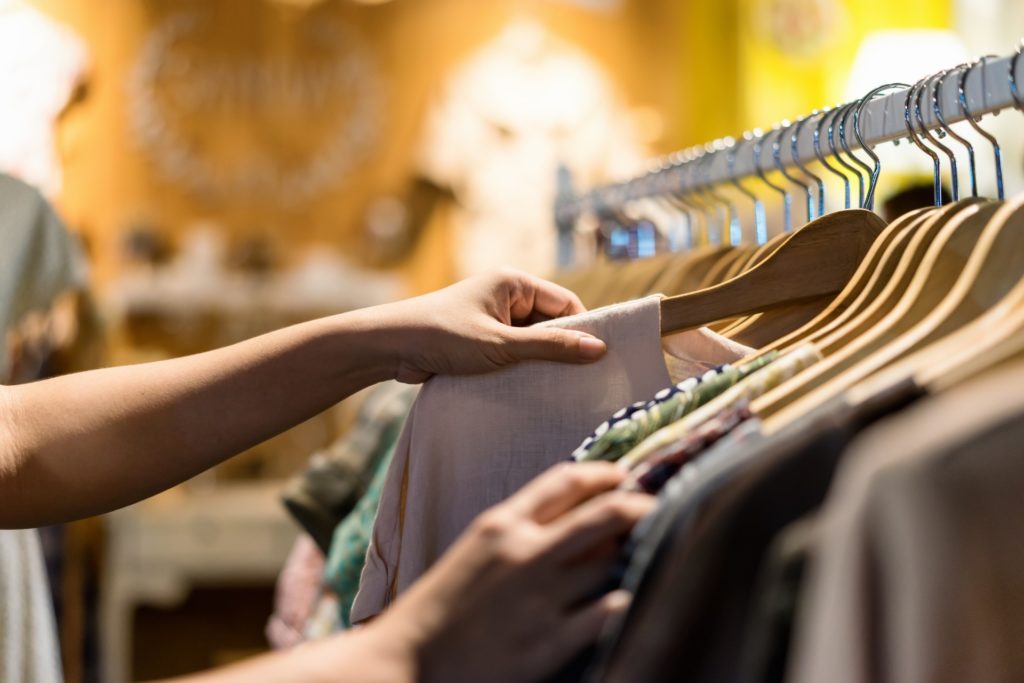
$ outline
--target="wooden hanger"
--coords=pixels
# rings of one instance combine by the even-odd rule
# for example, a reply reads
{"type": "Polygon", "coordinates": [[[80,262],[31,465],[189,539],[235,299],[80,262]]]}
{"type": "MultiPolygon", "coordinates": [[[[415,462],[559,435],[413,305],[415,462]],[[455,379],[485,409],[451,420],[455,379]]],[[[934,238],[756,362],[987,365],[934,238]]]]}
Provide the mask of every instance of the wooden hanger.
{"type": "MultiPolygon", "coordinates": [[[[980,319],[988,311],[998,309],[1003,304],[1011,309],[1016,307],[1021,284],[1024,280],[1024,195],[1003,204],[984,227],[965,267],[948,293],[935,305],[922,307],[926,315],[887,347],[885,355],[872,359],[874,364],[880,366],[921,350],[980,319]]],[[[978,336],[973,340],[980,344],[983,340],[978,336]]]]}
{"type": "Polygon", "coordinates": [[[703,246],[680,254],[679,260],[669,266],[652,286],[651,293],[679,294],[694,291],[698,288],[701,281],[719,260],[732,253],[734,248],[725,246],[703,246]]]}
{"type": "MultiPolygon", "coordinates": [[[[763,397],[760,407],[764,416],[778,415],[778,421],[783,422],[794,418],[801,408],[839,393],[900,357],[907,346],[900,339],[931,314],[955,287],[976,255],[979,238],[991,225],[991,220],[1001,207],[997,202],[964,202],[965,208],[955,213],[943,212],[952,216],[930,242],[919,245],[925,247],[925,253],[918,262],[916,249],[909,249],[901,265],[916,263],[909,283],[896,299],[895,304],[884,316],[815,368],[813,374],[808,373],[785,385],[773,396],[771,392],[763,397]],[[779,410],[787,406],[788,417],[782,416],[779,410]]],[[[917,238],[927,237],[928,229],[922,229],[917,238]]]]}
{"type": "MultiPolygon", "coordinates": [[[[725,254],[714,263],[701,280],[697,289],[702,289],[716,285],[729,279],[727,273],[734,264],[741,261],[745,263],[753,254],[758,248],[753,245],[738,245],[725,254]]],[[[671,292],[674,293],[683,293],[681,292],[671,292]]]]}
{"type": "Polygon", "coordinates": [[[862,312],[873,304],[889,282],[912,237],[914,228],[925,219],[920,219],[894,238],[888,247],[883,252],[878,267],[869,273],[863,290],[853,301],[846,310],[842,312],[832,321],[800,342],[795,342],[778,350],[788,350],[796,347],[800,343],[819,342],[857,318],[862,312]]]}
{"type": "MultiPolygon", "coordinates": [[[[956,385],[983,371],[1021,356],[1024,352],[1024,278],[1021,278],[998,303],[973,320],[938,340],[925,344],[851,389],[850,396],[852,401],[857,402],[909,378],[932,391],[941,391],[956,385]]],[[[1019,210],[1010,215],[1002,214],[1008,221],[1017,222],[1017,231],[1024,227],[1023,213],[1019,210]]],[[[1000,220],[997,216],[992,222],[1000,220]]]]}
{"type": "Polygon", "coordinates": [[[784,351],[804,343],[817,341],[855,316],[869,304],[881,291],[895,267],[914,228],[918,227],[934,208],[930,207],[912,211],[899,217],[883,230],[846,288],[830,303],[828,307],[806,325],[759,348],[755,358],[773,350],[784,351]],[[898,240],[903,234],[902,243],[898,240]]]}
{"type": "Polygon", "coordinates": [[[909,240],[891,275],[880,280],[881,291],[868,293],[873,297],[866,308],[852,320],[818,340],[822,353],[827,356],[835,353],[870,330],[902,301],[915,276],[919,274],[921,264],[934,240],[939,236],[949,223],[962,214],[966,216],[972,207],[986,200],[971,198],[945,207],[928,215],[917,228],[908,234],[909,240]]]}
{"type": "Polygon", "coordinates": [[[715,321],[751,314],[811,299],[834,296],[845,287],[882,229],[882,221],[875,215],[865,210],[851,210],[827,215],[817,219],[798,231],[787,235],[780,246],[759,264],[741,275],[716,286],[698,292],[665,298],[661,304],[662,333],[667,334],[708,324],[715,321]]]}

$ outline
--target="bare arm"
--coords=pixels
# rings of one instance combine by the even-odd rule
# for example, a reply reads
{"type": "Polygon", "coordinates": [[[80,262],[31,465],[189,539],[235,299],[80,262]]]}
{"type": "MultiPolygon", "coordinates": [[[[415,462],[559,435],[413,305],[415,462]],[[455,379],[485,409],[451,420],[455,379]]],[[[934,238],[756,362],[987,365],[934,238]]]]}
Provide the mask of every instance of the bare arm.
{"type": "Polygon", "coordinates": [[[630,597],[621,590],[596,598],[614,565],[622,536],[655,507],[654,499],[646,495],[611,491],[626,474],[611,463],[586,463],[553,467],[501,504],[481,514],[431,570],[368,626],[285,652],[263,656],[238,665],[184,679],[178,683],[409,683],[528,683],[547,679],[597,637],[606,619],[627,609],[630,597]]]}
{"type": "Polygon", "coordinates": [[[566,290],[521,274],[507,273],[467,281],[432,295],[294,326],[219,350],[175,360],[88,372],[0,390],[0,528],[40,526],[109,511],[166,489],[314,415],[361,388],[391,377],[418,383],[436,373],[478,373],[527,358],[585,362],[601,356],[604,346],[596,340],[562,330],[512,327],[540,316],[559,316],[583,310],[577,298],[566,290]]]}

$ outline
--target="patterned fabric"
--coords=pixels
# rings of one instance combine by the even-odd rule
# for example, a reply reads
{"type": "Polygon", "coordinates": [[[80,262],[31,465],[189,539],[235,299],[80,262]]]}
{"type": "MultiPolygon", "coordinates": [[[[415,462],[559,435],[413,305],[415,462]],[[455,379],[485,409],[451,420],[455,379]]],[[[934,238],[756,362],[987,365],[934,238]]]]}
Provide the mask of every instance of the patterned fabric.
{"type": "Polygon", "coordinates": [[[342,628],[351,627],[350,615],[351,607],[357,592],[385,480],[397,443],[397,432],[386,454],[378,463],[366,492],[353,509],[336,528],[332,540],[324,574],[324,581],[337,597],[342,628]]]}
{"type": "MultiPolygon", "coordinates": [[[[814,344],[805,344],[767,364],[759,365],[740,382],[729,387],[717,397],[680,419],[654,433],[620,459],[619,465],[628,469],[632,469],[656,453],[675,444],[701,425],[723,412],[744,402],[751,402],[822,359],[822,354],[814,344]]],[[[758,361],[753,361],[743,368],[754,367],[758,361]]]]}
{"type": "Polygon", "coordinates": [[[726,435],[753,416],[747,401],[742,401],[699,427],[679,441],[653,454],[632,471],[628,479],[620,487],[627,490],[656,494],[684,465],[693,460],[726,435]]]}
{"type": "Polygon", "coordinates": [[[694,377],[661,391],[651,401],[635,403],[616,412],[611,419],[604,423],[574,451],[572,458],[578,461],[609,460],[614,462],[656,432],[686,416],[778,358],[778,352],[772,352],[739,367],[724,365],[709,371],[700,377],[694,377]]]}
{"type": "Polygon", "coordinates": [[[306,470],[292,479],[284,491],[283,502],[291,514],[315,541],[325,555],[329,552],[332,537],[337,526],[356,506],[366,490],[379,462],[396,441],[419,387],[391,381],[380,384],[373,388],[360,409],[353,427],[328,447],[312,456],[306,470]]]}

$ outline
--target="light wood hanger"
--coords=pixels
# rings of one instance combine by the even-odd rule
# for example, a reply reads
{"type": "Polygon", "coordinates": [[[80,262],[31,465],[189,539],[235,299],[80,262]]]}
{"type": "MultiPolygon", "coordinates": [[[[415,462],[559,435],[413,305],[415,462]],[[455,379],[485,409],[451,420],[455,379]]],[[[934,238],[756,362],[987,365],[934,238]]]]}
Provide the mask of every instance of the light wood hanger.
{"type": "MultiPolygon", "coordinates": [[[[875,366],[881,367],[925,348],[968,326],[992,310],[998,309],[1004,313],[1017,306],[1019,290],[1024,279],[1024,196],[1020,196],[1004,204],[986,224],[966,265],[948,293],[936,305],[928,306],[928,301],[922,301],[923,318],[886,346],[883,353],[871,358],[872,365],[864,368],[869,371],[875,366]]],[[[974,341],[981,343],[982,339],[976,337],[974,341]]]]}
{"type": "Polygon", "coordinates": [[[804,326],[759,348],[755,358],[773,350],[784,351],[804,343],[817,341],[855,316],[880,293],[903,252],[902,246],[894,245],[901,234],[909,242],[909,235],[934,208],[928,207],[909,212],[898,218],[886,227],[872,246],[851,282],[829,305],[825,310],[804,326]]]}
{"type": "Polygon", "coordinates": [[[766,259],[750,270],[717,286],[697,292],[665,298],[661,303],[662,333],[667,334],[708,324],[715,321],[751,314],[811,299],[834,296],[845,287],[882,229],[880,219],[869,211],[852,210],[827,215],[817,219],[798,231],[787,235],[780,246],[766,259]]]}
{"type": "Polygon", "coordinates": [[[851,388],[850,399],[855,403],[908,379],[934,392],[946,390],[986,370],[1015,358],[1024,352],[1024,279],[1001,302],[975,320],[940,340],[920,349],[851,388]]]}
{"type": "MultiPolygon", "coordinates": [[[[936,341],[926,344],[851,388],[847,396],[851,403],[858,403],[908,379],[932,392],[944,391],[988,370],[1024,357],[1024,279],[1020,279],[999,302],[969,323],[936,341]]],[[[1015,220],[1022,215],[1018,210],[1015,220]]],[[[1017,230],[1024,226],[1022,221],[1017,230]]]]}
{"type": "Polygon", "coordinates": [[[909,239],[889,278],[880,279],[881,290],[876,293],[872,291],[868,296],[875,295],[868,305],[857,317],[817,341],[825,357],[837,352],[870,330],[902,301],[915,276],[919,274],[921,264],[934,240],[940,235],[947,225],[961,214],[967,215],[973,206],[987,200],[969,199],[945,207],[927,216],[916,229],[908,233],[909,239]]]}
{"type": "Polygon", "coordinates": [[[733,251],[733,247],[721,246],[702,246],[694,250],[680,254],[677,260],[667,268],[652,286],[652,293],[678,294],[693,291],[699,288],[699,284],[720,259],[727,257],[733,251]]]}
{"type": "MultiPolygon", "coordinates": [[[[852,304],[832,321],[800,343],[814,342],[818,343],[857,318],[862,312],[873,304],[884,290],[911,240],[916,222],[895,237],[883,254],[879,266],[870,275],[863,291],[854,300],[852,304]]],[[[784,351],[796,347],[799,343],[779,349],[784,351]]]]}
{"type": "Polygon", "coordinates": [[[697,289],[702,289],[713,286],[728,279],[727,273],[734,263],[742,260],[744,262],[756,251],[757,247],[750,245],[738,245],[718,259],[703,277],[700,282],[697,289]]]}
{"type": "MultiPolygon", "coordinates": [[[[784,422],[794,418],[800,409],[839,393],[900,357],[907,347],[899,339],[929,317],[954,289],[977,257],[979,239],[992,225],[993,216],[997,216],[1001,205],[994,202],[971,202],[963,204],[967,207],[953,215],[929,243],[911,279],[890,311],[851,342],[819,365],[824,367],[796,378],[779,389],[784,391],[762,397],[760,407],[763,416],[777,416],[777,421],[784,422]]],[[[904,258],[904,264],[914,262],[916,254],[912,249],[904,258]]]]}

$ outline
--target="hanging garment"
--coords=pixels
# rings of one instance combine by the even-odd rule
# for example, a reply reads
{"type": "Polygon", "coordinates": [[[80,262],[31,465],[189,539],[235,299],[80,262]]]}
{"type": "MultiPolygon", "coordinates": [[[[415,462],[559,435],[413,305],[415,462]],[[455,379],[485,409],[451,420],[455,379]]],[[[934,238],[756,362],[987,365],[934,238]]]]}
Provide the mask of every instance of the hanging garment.
{"type": "Polygon", "coordinates": [[[290,513],[316,542],[324,554],[329,553],[335,529],[363,497],[380,462],[391,451],[419,388],[393,381],[380,384],[373,388],[360,408],[354,426],[332,445],[312,456],[307,470],[292,479],[284,490],[283,501],[290,513]]]}
{"type": "Polygon", "coordinates": [[[652,434],[621,458],[619,462],[623,467],[632,468],[652,457],[672,449],[674,444],[704,422],[743,402],[750,402],[822,359],[820,351],[812,344],[806,344],[780,357],[773,352],[740,367],[741,374],[745,367],[751,370],[740,381],[687,415],[652,434]]]}
{"type": "Polygon", "coordinates": [[[779,683],[785,680],[787,662],[792,644],[797,609],[809,563],[810,553],[818,538],[819,528],[816,516],[812,515],[791,524],[772,542],[757,581],[752,616],[746,625],[743,648],[740,653],[739,683],[779,683]]]}
{"type": "Polygon", "coordinates": [[[307,534],[301,534],[294,544],[276,583],[273,613],[266,627],[267,639],[273,649],[287,649],[305,641],[304,632],[306,624],[313,614],[321,589],[324,566],[324,556],[313,540],[307,534]]]}
{"type": "Polygon", "coordinates": [[[777,358],[779,354],[772,352],[741,367],[723,365],[658,392],[652,400],[635,403],[618,411],[607,421],[601,424],[573,453],[573,458],[579,461],[608,460],[617,460],[651,435],[687,415],[777,358]]]}
{"type": "Polygon", "coordinates": [[[685,465],[699,456],[723,437],[730,433],[741,424],[753,417],[748,403],[744,401],[702,425],[686,436],[670,448],[646,460],[630,473],[629,477],[620,488],[627,490],[655,494],[685,465]]]}
{"type": "Polygon", "coordinates": [[[334,532],[324,574],[324,581],[338,598],[340,625],[345,628],[351,627],[351,608],[358,590],[361,575],[366,559],[375,520],[388,470],[394,453],[397,437],[397,432],[388,451],[377,465],[369,486],[355,507],[342,521],[334,532]]]}
{"type": "Polygon", "coordinates": [[[660,296],[655,296],[541,324],[585,331],[606,341],[609,353],[597,363],[582,366],[530,361],[483,376],[436,377],[424,385],[407,422],[388,473],[359,590],[352,611],[353,624],[379,613],[431,565],[478,514],[509,496],[548,467],[566,460],[583,435],[619,407],[644,399],[672,383],[664,361],[660,330],[660,296]]]}
{"type": "Polygon", "coordinates": [[[1024,460],[1021,456],[1024,439],[1024,364],[998,370],[915,406],[912,410],[877,427],[850,449],[821,518],[820,543],[813,555],[805,594],[801,599],[789,681],[861,681],[940,682],[947,681],[1020,681],[1024,676],[1024,545],[1021,541],[1020,521],[1024,515],[1024,460]]]}
{"type": "Polygon", "coordinates": [[[908,381],[853,406],[839,399],[822,406],[782,433],[750,436],[758,421],[748,421],[679,473],[665,489],[666,521],[656,527],[665,533],[641,538],[623,585],[635,595],[629,613],[607,628],[592,681],[729,681],[738,680],[744,628],[752,614],[757,573],[772,541],[783,528],[817,508],[824,499],[834,468],[844,448],[862,426],[903,407],[920,395],[920,389],[908,381]]]}

